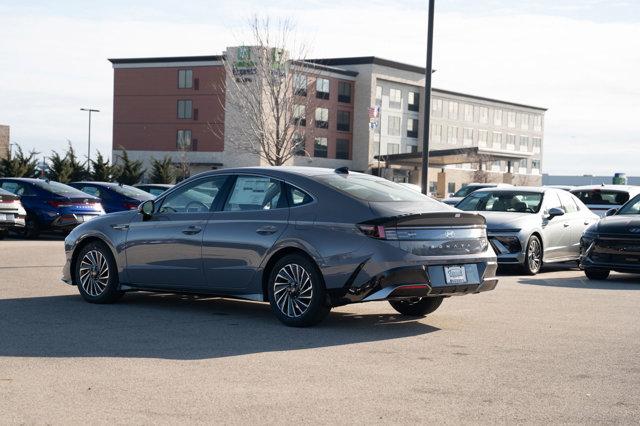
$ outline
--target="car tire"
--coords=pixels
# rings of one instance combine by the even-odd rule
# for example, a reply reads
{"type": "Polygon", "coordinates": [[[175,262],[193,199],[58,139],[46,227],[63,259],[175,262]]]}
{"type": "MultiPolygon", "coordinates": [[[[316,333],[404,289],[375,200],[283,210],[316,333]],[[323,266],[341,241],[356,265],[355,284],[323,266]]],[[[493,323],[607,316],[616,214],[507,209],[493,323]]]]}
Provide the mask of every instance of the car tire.
{"type": "Polygon", "coordinates": [[[73,283],[77,286],[80,293],[84,300],[90,303],[103,304],[114,302],[123,296],[124,292],[118,290],[119,282],[117,269],[117,265],[110,250],[104,243],[98,242],[91,242],[80,249],[78,254],[73,273],[73,283]]]}
{"type": "Polygon", "coordinates": [[[298,327],[305,327],[315,325],[324,319],[329,313],[331,308],[327,303],[323,278],[316,265],[303,255],[291,254],[283,257],[277,261],[271,270],[268,280],[268,297],[271,307],[277,318],[287,326],[298,327]]]}
{"type": "Polygon", "coordinates": [[[26,239],[33,239],[38,237],[40,233],[40,227],[38,222],[34,216],[28,213],[25,220],[25,226],[19,231],[22,237],[26,239]]]}
{"type": "Polygon", "coordinates": [[[423,317],[437,310],[444,300],[444,297],[424,297],[417,300],[395,300],[389,301],[390,305],[400,314],[413,317],[423,317]]]}
{"type": "Polygon", "coordinates": [[[609,277],[610,273],[610,270],[597,268],[586,268],[584,272],[585,272],[586,277],[591,280],[605,280],[609,277]]]}
{"type": "Polygon", "coordinates": [[[524,272],[528,275],[535,275],[539,272],[542,267],[543,251],[542,245],[538,236],[532,235],[527,242],[525,254],[525,259],[523,265],[524,272]]]}
{"type": "Polygon", "coordinates": [[[8,231],[6,230],[0,230],[0,240],[1,240],[7,237],[8,233],[8,231]]]}

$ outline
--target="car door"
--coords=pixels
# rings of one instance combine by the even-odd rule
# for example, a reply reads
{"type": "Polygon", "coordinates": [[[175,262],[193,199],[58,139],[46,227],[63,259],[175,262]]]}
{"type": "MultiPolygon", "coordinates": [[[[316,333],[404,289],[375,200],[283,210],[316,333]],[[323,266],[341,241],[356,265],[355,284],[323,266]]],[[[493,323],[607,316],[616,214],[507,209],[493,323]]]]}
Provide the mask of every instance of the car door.
{"type": "Polygon", "coordinates": [[[590,222],[585,220],[585,216],[579,211],[577,204],[573,200],[574,196],[565,191],[559,191],[558,194],[565,214],[564,218],[565,224],[563,225],[568,232],[565,233],[566,243],[566,248],[565,250],[566,256],[579,257],[580,247],[580,239],[584,231],[590,222]]]}
{"type": "Polygon", "coordinates": [[[542,211],[543,241],[543,246],[545,255],[545,259],[549,260],[553,259],[562,258],[569,256],[569,251],[568,247],[571,241],[568,219],[567,215],[553,217],[549,218],[549,210],[553,208],[564,209],[557,191],[553,190],[549,190],[545,192],[542,211]]]}
{"type": "Polygon", "coordinates": [[[203,287],[205,283],[202,260],[202,240],[207,222],[224,190],[228,175],[209,175],[193,181],[179,187],[156,201],[154,213],[146,221],[140,213],[129,225],[126,247],[126,274],[131,283],[140,286],[182,288],[194,288],[203,287]]]}
{"type": "Polygon", "coordinates": [[[233,178],[233,185],[222,208],[211,215],[204,232],[203,247],[203,261],[206,280],[210,289],[241,292],[246,290],[267,252],[276,242],[288,225],[289,210],[284,190],[283,182],[266,176],[248,175],[238,175],[233,178]]]}

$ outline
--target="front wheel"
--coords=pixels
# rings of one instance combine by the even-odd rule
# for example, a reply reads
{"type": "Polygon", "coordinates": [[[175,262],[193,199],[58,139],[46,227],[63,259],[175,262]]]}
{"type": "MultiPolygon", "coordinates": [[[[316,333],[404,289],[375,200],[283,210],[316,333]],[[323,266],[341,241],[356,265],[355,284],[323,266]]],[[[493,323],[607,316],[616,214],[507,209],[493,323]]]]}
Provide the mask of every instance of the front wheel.
{"type": "Polygon", "coordinates": [[[87,302],[99,304],[111,303],[119,299],[125,293],[118,290],[119,281],[116,263],[109,249],[105,244],[98,242],[92,242],[83,247],[78,254],[74,270],[74,283],[78,288],[81,295],[87,302]]]}
{"type": "Polygon", "coordinates": [[[605,280],[609,277],[610,271],[606,269],[592,268],[586,268],[584,272],[585,272],[586,277],[591,280],[605,280]]]}
{"type": "Polygon", "coordinates": [[[543,253],[542,249],[542,245],[540,239],[534,235],[529,238],[526,248],[526,252],[523,267],[524,271],[529,275],[536,275],[540,270],[542,266],[543,253]]]}
{"type": "Polygon", "coordinates": [[[444,297],[424,297],[421,298],[406,300],[389,301],[390,305],[398,312],[403,315],[415,317],[423,317],[435,311],[442,304],[444,297]]]}
{"type": "Polygon", "coordinates": [[[280,321],[289,326],[300,327],[312,326],[320,322],[328,315],[330,308],[326,303],[326,294],[321,274],[313,263],[305,257],[297,254],[292,254],[283,257],[274,266],[270,274],[268,284],[268,295],[271,308],[280,321]]]}

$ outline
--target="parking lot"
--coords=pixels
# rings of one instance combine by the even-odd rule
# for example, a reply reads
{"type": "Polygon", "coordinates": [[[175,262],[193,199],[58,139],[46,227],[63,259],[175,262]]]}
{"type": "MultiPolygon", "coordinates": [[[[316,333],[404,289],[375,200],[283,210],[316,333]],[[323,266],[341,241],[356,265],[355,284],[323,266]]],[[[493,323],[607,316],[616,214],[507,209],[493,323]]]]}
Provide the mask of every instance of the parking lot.
{"type": "Polygon", "coordinates": [[[636,422],[640,416],[640,326],[639,322],[640,284],[636,276],[613,275],[609,281],[587,282],[580,270],[557,266],[533,278],[506,272],[495,291],[479,295],[447,299],[439,310],[421,321],[402,319],[384,302],[336,308],[325,322],[314,328],[298,329],[284,327],[272,314],[267,304],[173,295],[131,294],[115,305],[91,305],[84,303],[74,288],[59,282],[64,256],[61,240],[53,238],[36,241],[0,241],[0,409],[2,423],[302,423],[494,423],[552,423],[636,422]]]}

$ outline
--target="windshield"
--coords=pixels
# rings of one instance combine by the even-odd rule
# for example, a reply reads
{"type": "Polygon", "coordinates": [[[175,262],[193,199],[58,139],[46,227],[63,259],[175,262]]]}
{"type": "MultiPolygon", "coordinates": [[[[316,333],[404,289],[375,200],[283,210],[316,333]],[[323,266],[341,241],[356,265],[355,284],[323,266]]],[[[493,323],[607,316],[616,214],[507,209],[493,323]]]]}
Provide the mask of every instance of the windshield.
{"type": "Polygon", "coordinates": [[[508,191],[510,192],[500,191],[494,192],[486,191],[472,193],[459,203],[456,207],[461,210],[468,211],[486,211],[507,212],[530,213],[538,213],[541,208],[543,193],[508,191]]]}
{"type": "Polygon", "coordinates": [[[58,182],[52,181],[39,180],[35,182],[36,186],[54,194],[67,197],[87,197],[87,194],[73,187],[58,182]]]}
{"type": "Polygon", "coordinates": [[[458,197],[463,198],[477,190],[487,187],[483,186],[465,186],[456,192],[453,196],[454,197],[458,197]]]}
{"type": "Polygon", "coordinates": [[[393,182],[380,178],[373,178],[350,175],[339,175],[330,175],[318,176],[317,179],[323,183],[356,198],[370,202],[391,202],[414,201],[433,201],[432,199],[414,190],[393,182]]]}
{"type": "Polygon", "coordinates": [[[585,205],[606,205],[617,206],[626,203],[629,199],[629,194],[625,192],[610,190],[592,189],[594,190],[584,190],[572,191],[572,193],[582,201],[585,205]]]}
{"type": "Polygon", "coordinates": [[[635,215],[640,214],[640,195],[638,195],[620,209],[618,213],[620,215],[635,215]]]}
{"type": "Polygon", "coordinates": [[[153,199],[156,197],[149,193],[140,189],[127,185],[111,185],[110,189],[124,196],[141,200],[146,200],[153,199]]]}

